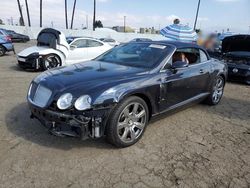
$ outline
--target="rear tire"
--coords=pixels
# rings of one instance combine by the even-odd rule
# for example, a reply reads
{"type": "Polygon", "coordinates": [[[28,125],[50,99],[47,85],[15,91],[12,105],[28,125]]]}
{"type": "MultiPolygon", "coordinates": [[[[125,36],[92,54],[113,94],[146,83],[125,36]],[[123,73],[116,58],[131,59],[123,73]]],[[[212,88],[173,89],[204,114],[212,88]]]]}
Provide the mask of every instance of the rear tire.
{"type": "Polygon", "coordinates": [[[225,81],[223,77],[221,76],[217,76],[215,80],[214,81],[210,94],[206,99],[204,102],[207,104],[212,106],[213,105],[217,105],[220,101],[223,95],[224,91],[225,81]]]}
{"type": "Polygon", "coordinates": [[[117,147],[121,147],[121,148],[130,146],[136,143],[142,136],[146,128],[148,122],[149,116],[149,112],[148,107],[145,101],[139,97],[133,96],[126,99],[117,105],[111,114],[111,115],[107,123],[106,132],[107,137],[107,141],[117,147]]]}
{"type": "Polygon", "coordinates": [[[6,52],[6,50],[1,44],[0,46],[0,56],[4,56],[6,52]]]}

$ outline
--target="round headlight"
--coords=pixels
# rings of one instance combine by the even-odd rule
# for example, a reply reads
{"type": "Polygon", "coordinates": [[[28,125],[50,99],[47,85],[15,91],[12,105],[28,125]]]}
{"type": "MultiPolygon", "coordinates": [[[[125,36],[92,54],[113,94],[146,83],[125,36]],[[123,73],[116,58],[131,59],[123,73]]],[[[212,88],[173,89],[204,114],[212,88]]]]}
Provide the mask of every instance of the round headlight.
{"type": "Polygon", "coordinates": [[[68,93],[64,94],[57,100],[57,107],[62,110],[64,110],[70,107],[72,104],[73,97],[72,94],[68,93]]]}
{"type": "Polygon", "coordinates": [[[81,111],[83,110],[90,109],[91,107],[91,97],[88,95],[84,95],[80,97],[76,100],[75,105],[75,107],[76,109],[81,111]]]}

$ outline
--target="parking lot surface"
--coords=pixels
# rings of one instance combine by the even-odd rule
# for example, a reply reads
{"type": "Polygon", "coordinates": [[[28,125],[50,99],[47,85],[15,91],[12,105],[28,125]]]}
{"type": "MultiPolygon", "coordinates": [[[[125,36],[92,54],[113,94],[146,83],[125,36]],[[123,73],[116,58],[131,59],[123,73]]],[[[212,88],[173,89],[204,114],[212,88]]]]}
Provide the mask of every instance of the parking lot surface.
{"type": "MultiPolygon", "coordinates": [[[[72,187],[132,187],[136,188],[147,187],[231,187],[239,188],[250,187],[250,86],[234,83],[227,83],[223,99],[219,105],[212,107],[199,104],[168,116],[160,117],[149,125],[140,142],[130,148],[118,149],[106,143],[105,139],[82,141],[71,138],[60,138],[49,135],[37,120],[31,120],[29,111],[26,102],[26,95],[30,80],[40,73],[20,70],[16,64],[16,59],[14,53],[9,53],[5,56],[0,58],[0,105],[0,187],[72,187]]],[[[25,44],[19,43],[14,45],[17,52],[36,43],[34,41],[25,44]]]]}

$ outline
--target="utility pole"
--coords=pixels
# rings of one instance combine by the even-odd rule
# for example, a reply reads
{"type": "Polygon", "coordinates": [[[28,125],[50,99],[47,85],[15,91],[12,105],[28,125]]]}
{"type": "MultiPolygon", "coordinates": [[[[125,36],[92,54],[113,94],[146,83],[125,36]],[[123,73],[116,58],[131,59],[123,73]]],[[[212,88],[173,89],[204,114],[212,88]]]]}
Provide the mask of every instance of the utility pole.
{"type": "Polygon", "coordinates": [[[71,29],[73,29],[73,25],[74,17],[75,12],[76,0],[74,0],[74,2],[72,14],[71,25],[71,29]]]}
{"type": "Polygon", "coordinates": [[[42,0],[40,0],[40,27],[42,27],[42,0]]]}
{"type": "Polygon", "coordinates": [[[19,10],[22,22],[21,20],[22,24],[23,22],[23,27],[25,25],[24,22],[23,14],[22,13],[22,9],[20,4],[20,0],[17,0],[19,10]]]}
{"type": "Polygon", "coordinates": [[[126,16],[124,16],[124,33],[126,33],[126,16]]]}
{"type": "Polygon", "coordinates": [[[27,0],[25,0],[26,8],[28,20],[28,22],[29,28],[31,26],[30,17],[28,4],[27,0]]]}
{"type": "Polygon", "coordinates": [[[196,28],[196,26],[199,13],[200,5],[200,1],[202,0],[198,0],[198,3],[196,15],[194,26],[194,31],[196,28]]]}
{"type": "Polygon", "coordinates": [[[95,31],[95,27],[96,15],[96,0],[94,0],[94,6],[93,19],[93,31],[95,31]]]}
{"type": "Polygon", "coordinates": [[[65,19],[66,25],[66,29],[68,29],[68,22],[67,9],[67,0],[65,0],[65,19]]]}

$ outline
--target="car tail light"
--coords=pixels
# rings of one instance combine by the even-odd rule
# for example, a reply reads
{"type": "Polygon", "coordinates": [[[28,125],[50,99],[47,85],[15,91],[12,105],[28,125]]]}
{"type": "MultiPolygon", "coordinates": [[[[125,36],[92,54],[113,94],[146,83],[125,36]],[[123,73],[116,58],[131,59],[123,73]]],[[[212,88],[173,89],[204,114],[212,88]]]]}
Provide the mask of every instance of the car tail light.
{"type": "Polygon", "coordinates": [[[5,39],[10,42],[11,42],[11,37],[10,36],[6,36],[5,39]]]}

